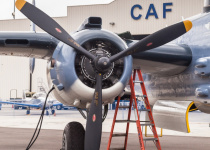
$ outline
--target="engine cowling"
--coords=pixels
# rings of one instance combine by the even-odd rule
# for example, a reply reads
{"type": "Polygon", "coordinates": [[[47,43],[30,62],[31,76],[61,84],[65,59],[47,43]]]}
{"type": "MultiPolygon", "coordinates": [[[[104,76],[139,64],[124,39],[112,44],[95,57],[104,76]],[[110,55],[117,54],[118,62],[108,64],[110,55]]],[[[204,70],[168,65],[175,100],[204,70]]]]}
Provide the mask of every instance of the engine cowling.
{"type": "MultiPolygon", "coordinates": [[[[60,42],[57,47],[53,54],[52,61],[49,62],[47,70],[48,74],[48,79],[50,86],[55,85],[56,89],[53,93],[56,98],[61,102],[67,105],[74,106],[81,108],[85,108],[87,104],[91,102],[93,97],[94,91],[95,80],[94,73],[94,69],[91,64],[90,60],[85,57],[81,54],[75,52],[73,48],[61,42],[60,42]]],[[[126,49],[127,47],[126,43],[119,37],[115,34],[105,30],[93,29],[87,29],[77,32],[72,35],[75,40],[86,49],[95,55],[105,55],[109,57],[117,53],[126,49]]],[[[128,82],[132,72],[132,56],[128,56],[113,63],[111,68],[103,74],[102,97],[104,105],[105,104],[113,102],[114,98],[123,92],[124,89],[128,82]]]]}

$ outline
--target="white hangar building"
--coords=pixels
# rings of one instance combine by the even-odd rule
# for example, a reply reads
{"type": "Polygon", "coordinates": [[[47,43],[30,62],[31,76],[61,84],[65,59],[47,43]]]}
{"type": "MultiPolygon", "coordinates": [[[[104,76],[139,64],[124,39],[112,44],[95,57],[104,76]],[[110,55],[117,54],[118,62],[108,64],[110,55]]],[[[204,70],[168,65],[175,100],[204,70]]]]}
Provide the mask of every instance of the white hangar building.
{"type": "MultiPolygon", "coordinates": [[[[87,18],[91,16],[97,16],[102,18],[102,28],[117,33],[121,33],[126,31],[130,31],[132,35],[145,35],[150,34],[168,25],[171,25],[182,20],[184,18],[186,18],[203,12],[204,0],[115,0],[108,4],[87,5],[77,6],[68,6],[67,11],[67,16],[63,17],[58,17],[54,18],[61,26],[69,32],[75,31],[82,22],[87,18]]],[[[29,58],[16,57],[10,56],[0,56],[0,98],[5,99],[10,98],[10,90],[17,89],[17,97],[22,97],[22,91],[28,89],[29,89],[30,77],[29,62],[29,58]]],[[[13,19],[9,20],[0,20],[0,31],[30,31],[30,21],[27,19],[13,19]]],[[[47,86],[46,71],[47,60],[38,60],[37,58],[36,63],[35,70],[33,74],[33,82],[32,91],[37,91],[38,81],[41,77],[44,82],[47,86]]],[[[13,98],[15,96],[15,91],[13,90],[11,94],[13,98]]],[[[36,31],[39,32],[41,31],[37,26],[36,31]]]]}

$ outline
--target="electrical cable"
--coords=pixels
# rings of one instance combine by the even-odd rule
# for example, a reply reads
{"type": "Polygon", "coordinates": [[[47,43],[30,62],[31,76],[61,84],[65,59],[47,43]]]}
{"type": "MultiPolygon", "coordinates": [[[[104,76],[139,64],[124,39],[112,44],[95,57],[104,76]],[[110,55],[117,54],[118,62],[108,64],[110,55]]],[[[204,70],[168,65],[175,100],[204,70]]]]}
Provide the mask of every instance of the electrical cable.
{"type": "Polygon", "coordinates": [[[55,89],[54,86],[49,90],[49,91],[46,96],[46,97],[43,107],[40,117],[40,118],[37,124],[36,128],[32,137],[26,149],[27,150],[29,150],[35,142],[39,135],[41,128],[43,120],[45,108],[46,106],[47,99],[50,93],[55,89]],[[38,134],[37,131],[37,129],[38,130],[38,134]],[[38,128],[39,126],[39,130],[38,128]],[[37,135],[35,134],[37,133],[37,135]],[[36,138],[35,136],[36,135],[36,138]]]}

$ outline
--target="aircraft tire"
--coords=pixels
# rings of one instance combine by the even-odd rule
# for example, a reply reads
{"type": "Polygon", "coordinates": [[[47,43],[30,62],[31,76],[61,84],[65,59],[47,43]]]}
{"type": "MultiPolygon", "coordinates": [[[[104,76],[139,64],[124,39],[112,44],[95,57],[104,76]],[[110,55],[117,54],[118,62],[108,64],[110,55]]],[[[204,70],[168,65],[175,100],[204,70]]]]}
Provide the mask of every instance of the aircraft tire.
{"type": "Polygon", "coordinates": [[[65,128],[63,133],[62,146],[62,150],[84,150],[84,146],[85,132],[84,128],[81,123],[77,122],[71,122],[67,124],[65,128]]]}
{"type": "Polygon", "coordinates": [[[26,113],[26,115],[30,115],[30,110],[27,110],[26,113]]]}
{"type": "Polygon", "coordinates": [[[57,111],[58,110],[61,110],[63,108],[61,107],[63,106],[60,105],[56,106],[57,111]]]}
{"type": "Polygon", "coordinates": [[[54,115],[55,111],[56,110],[51,110],[52,115],[54,115]]]}
{"type": "Polygon", "coordinates": [[[49,116],[49,112],[50,111],[46,110],[46,116],[49,116]]]}

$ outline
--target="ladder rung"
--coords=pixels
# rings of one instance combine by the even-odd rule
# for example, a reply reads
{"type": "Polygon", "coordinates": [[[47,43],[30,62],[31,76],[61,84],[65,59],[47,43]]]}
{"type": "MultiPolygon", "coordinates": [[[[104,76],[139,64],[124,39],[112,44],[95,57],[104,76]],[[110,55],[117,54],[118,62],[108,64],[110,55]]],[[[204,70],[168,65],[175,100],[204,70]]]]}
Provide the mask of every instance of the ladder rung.
{"type": "Polygon", "coordinates": [[[123,148],[111,148],[108,150],[125,150],[124,146],[123,148]]]}
{"type": "Polygon", "coordinates": [[[143,83],[143,81],[133,81],[133,83],[143,83]]]}
{"type": "Polygon", "coordinates": [[[142,122],[151,122],[149,121],[139,121],[142,122]]]}
{"type": "Polygon", "coordinates": [[[113,137],[126,136],[126,133],[119,133],[115,134],[112,134],[112,138],[113,137]]]}
{"type": "Polygon", "coordinates": [[[114,122],[119,123],[132,122],[136,123],[135,122],[137,121],[133,120],[117,120],[114,122]]]}
{"type": "Polygon", "coordinates": [[[141,124],[141,126],[153,126],[155,124],[148,123],[144,123],[146,124],[141,124]]]}
{"type": "Polygon", "coordinates": [[[150,111],[150,109],[139,109],[139,111],[150,111]]]}
{"type": "Polygon", "coordinates": [[[155,138],[145,138],[142,140],[147,141],[157,141],[159,139],[155,138]]]}
{"type": "Polygon", "coordinates": [[[130,108],[130,106],[119,106],[119,108],[130,108]]]}
{"type": "Polygon", "coordinates": [[[148,96],[144,95],[136,95],[136,97],[142,97],[146,98],[148,96]]]}

